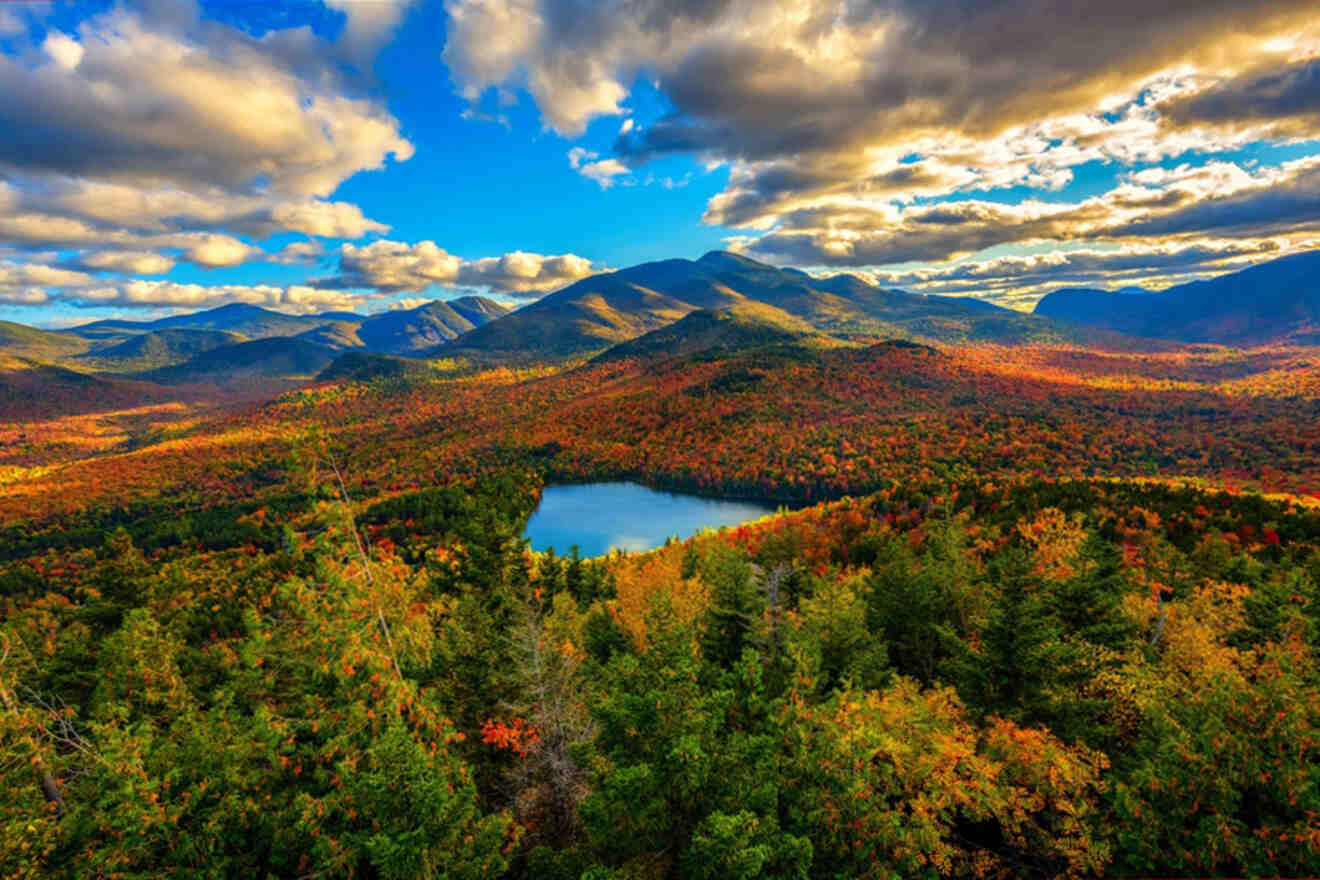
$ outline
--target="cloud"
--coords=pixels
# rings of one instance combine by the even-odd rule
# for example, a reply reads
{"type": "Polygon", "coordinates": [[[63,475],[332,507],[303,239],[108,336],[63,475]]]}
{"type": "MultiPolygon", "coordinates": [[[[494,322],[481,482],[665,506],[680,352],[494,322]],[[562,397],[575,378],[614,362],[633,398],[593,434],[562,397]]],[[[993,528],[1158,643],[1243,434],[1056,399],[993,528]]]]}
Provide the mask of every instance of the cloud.
{"type": "Polygon", "coordinates": [[[104,250],[82,254],[77,263],[87,269],[137,275],[157,275],[166,273],[174,267],[175,260],[162,254],[146,251],[132,251],[104,250]]]}
{"type": "Polygon", "coordinates": [[[1284,245],[1273,239],[1257,240],[1208,240],[1184,246],[1131,244],[1111,250],[1060,250],[1024,256],[1006,256],[896,272],[872,272],[867,274],[876,284],[929,294],[978,296],[1008,307],[1029,308],[1045,293],[1061,286],[1091,286],[1109,288],[1146,282],[1157,273],[1162,285],[1231,272],[1253,262],[1280,256],[1284,245]]]}
{"type": "Polygon", "coordinates": [[[452,255],[431,241],[411,243],[381,240],[364,246],[345,244],[340,247],[340,272],[336,278],[321,281],[322,285],[346,288],[366,288],[391,292],[420,292],[434,285],[480,288],[515,295],[537,294],[562,287],[598,271],[589,260],[572,254],[548,256],[518,251],[503,256],[469,260],[452,255]]]}
{"type": "Polygon", "coordinates": [[[308,314],[331,310],[350,310],[364,302],[363,296],[299,285],[282,286],[264,285],[199,285],[164,281],[136,279],[112,285],[84,288],[64,293],[59,299],[85,306],[108,306],[143,309],[176,308],[203,309],[231,303],[247,303],[294,313],[308,314]]]}
{"type": "Polygon", "coordinates": [[[0,264],[0,301],[15,304],[41,304],[48,300],[47,288],[53,286],[59,287],[70,286],[76,287],[91,284],[95,279],[83,272],[54,266],[3,260],[0,264]]]}
{"type": "Polygon", "coordinates": [[[414,309],[431,303],[433,300],[423,297],[404,297],[389,303],[389,309],[392,311],[404,311],[414,309]]]}
{"type": "Polygon", "coordinates": [[[464,98],[479,101],[487,91],[527,90],[549,128],[573,138],[598,116],[625,115],[612,150],[600,155],[575,146],[569,164],[603,185],[662,156],[681,155],[729,169],[728,184],[707,203],[704,222],[748,231],[734,241],[757,256],[808,265],[883,266],[906,262],[958,260],[995,246],[1071,242],[1124,246],[1139,236],[1152,236],[1151,247],[1186,249],[1192,239],[1271,238],[1293,242],[1316,225],[1309,185],[1297,168],[1273,176],[1244,168],[1222,180],[1129,181],[1102,196],[1068,204],[1046,196],[1069,188],[1083,165],[1139,168],[1183,156],[1223,154],[1265,140],[1316,137],[1320,25],[1312,0],[1271,0],[1249,5],[1230,0],[1114,0],[1108,4],[997,0],[937,3],[926,0],[714,0],[631,0],[626,7],[567,0],[450,0],[445,60],[464,98]],[[628,113],[627,97],[640,78],[661,92],[669,111],[645,126],[628,113]],[[984,196],[1011,187],[1035,193],[1017,205],[984,196]]]}
{"type": "Polygon", "coordinates": [[[1305,0],[1266,0],[1251,7],[1227,0],[1175,0],[1165,3],[1116,0],[1100,11],[1092,4],[1041,4],[1032,0],[972,0],[951,5],[912,0],[860,3],[812,0],[768,4],[755,0],[723,0],[711,3],[635,0],[625,15],[613,4],[584,4],[576,0],[450,0],[445,59],[465,95],[473,99],[489,88],[527,87],[550,126],[566,134],[578,133],[595,116],[614,114],[638,72],[649,72],[675,111],[640,133],[631,146],[642,152],[712,151],[730,158],[756,159],[869,143],[898,143],[936,131],[954,130],[981,136],[1060,113],[1084,111],[1164,70],[1197,63],[1231,69],[1256,56],[1260,39],[1313,26],[1313,7],[1305,0]]]}
{"type": "MultiPolygon", "coordinates": [[[[135,279],[109,280],[69,267],[12,260],[0,260],[0,303],[10,305],[43,306],[60,303],[83,307],[115,307],[139,309],[186,308],[208,308],[232,302],[242,302],[302,313],[353,308],[376,298],[378,294],[360,294],[306,285],[201,285],[162,280],[135,279]]],[[[87,269],[117,268],[120,262],[146,261],[154,255],[103,252],[82,258],[87,269]]]]}
{"type": "Polygon", "coordinates": [[[1236,77],[1218,79],[1210,86],[1167,102],[1160,108],[1168,124],[1175,126],[1209,125],[1219,127],[1266,126],[1274,136],[1314,136],[1320,128],[1320,58],[1311,57],[1287,64],[1252,71],[1236,77]]]}
{"type": "Polygon", "coordinates": [[[82,45],[68,36],[58,31],[51,31],[43,43],[43,49],[59,67],[70,71],[74,69],[80,64],[85,51],[82,45]]]}
{"type": "Polygon", "coordinates": [[[325,253],[324,246],[318,241],[312,240],[290,242],[269,259],[273,262],[289,265],[312,264],[318,261],[325,253]]]}
{"type": "Polygon", "coordinates": [[[413,4],[413,0],[325,0],[326,5],[345,14],[345,24],[338,40],[352,59],[369,62],[399,26],[413,4]]]}
{"type": "Polygon", "coordinates": [[[457,280],[459,286],[486,288],[493,291],[515,295],[535,295],[555,290],[598,272],[589,260],[572,254],[548,256],[518,251],[498,257],[485,258],[464,262],[457,280]]]}
{"type": "Polygon", "coordinates": [[[1139,172],[1107,193],[1075,203],[1027,199],[1015,204],[972,199],[906,206],[840,197],[782,215],[776,227],[760,236],[739,238],[738,246],[754,255],[803,265],[878,266],[912,262],[938,262],[962,258],[991,247],[1007,245],[1145,242],[1149,244],[1167,244],[1208,237],[1286,237],[1320,233],[1320,156],[1252,170],[1227,161],[1139,172]]]}
{"type": "Polygon", "coordinates": [[[253,256],[255,249],[243,242],[230,236],[215,234],[207,234],[202,236],[184,252],[186,259],[202,267],[211,268],[233,266],[241,264],[253,256]]]}
{"type": "Polygon", "coordinates": [[[609,159],[587,164],[578,170],[580,174],[596,182],[605,190],[614,184],[615,178],[628,173],[629,169],[620,161],[613,159],[609,159]]]}
{"type": "Polygon", "coordinates": [[[354,238],[387,232],[389,227],[364,215],[358,206],[329,196],[349,176],[410,158],[413,148],[392,116],[351,69],[364,66],[405,15],[411,0],[381,0],[367,3],[338,3],[347,18],[337,43],[326,43],[308,27],[274,29],[259,37],[203,17],[191,3],[168,4],[143,13],[125,4],[85,17],[73,31],[47,27],[40,42],[32,43],[24,25],[0,60],[0,239],[24,249],[73,251],[65,263],[104,272],[160,274],[182,260],[213,269],[255,260],[298,261],[308,257],[294,250],[271,255],[256,243],[277,234],[291,232],[330,238],[354,238]]]}
{"type": "Polygon", "coordinates": [[[246,193],[266,189],[297,196],[327,196],[342,180],[359,171],[382,167],[388,158],[408,159],[414,147],[400,135],[397,121],[372,101],[351,95],[345,82],[327,65],[311,70],[298,66],[283,52],[289,40],[312,41],[310,32],[258,39],[218,23],[194,21],[178,28],[119,7],[83,21],[76,38],[53,31],[43,44],[54,63],[31,62],[21,55],[0,55],[0,124],[14,135],[0,140],[0,162],[16,169],[155,185],[166,181],[186,188],[207,184],[246,193]]]}
{"type": "Polygon", "coordinates": [[[370,233],[385,233],[390,227],[365,218],[355,204],[309,199],[287,199],[265,195],[234,194],[211,186],[187,191],[174,186],[145,187],[100,181],[43,178],[39,180],[19,180],[16,185],[0,182],[0,231],[8,240],[33,247],[60,246],[90,246],[112,239],[117,244],[150,247],[154,237],[187,231],[229,229],[258,239],[286,231],[318,236],[357,238],[370,233]]]}

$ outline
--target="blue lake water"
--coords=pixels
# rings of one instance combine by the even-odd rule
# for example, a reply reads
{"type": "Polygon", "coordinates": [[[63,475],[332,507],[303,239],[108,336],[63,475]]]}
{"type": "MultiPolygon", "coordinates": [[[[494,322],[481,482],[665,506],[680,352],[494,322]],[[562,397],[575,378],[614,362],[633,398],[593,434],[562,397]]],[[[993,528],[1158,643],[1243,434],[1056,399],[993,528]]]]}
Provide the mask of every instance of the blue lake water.
{"type": "Polygon", "coordinates": [[[580,485],[551,486],[544,490],[540,504],[529,520],[525,534],[534,550],[544,551],[552,546],[559,555],[567,555],[575,544],[584,557],[603,555],[613,549],[632,552],[649,550],[661,546],[671,537],[687,538],[701,529],[735,525],[762,517],[775,511],[773,506],[746,501],[718,500],[675,493],[655,491],[634,483],[611,482],[580,485]]]}

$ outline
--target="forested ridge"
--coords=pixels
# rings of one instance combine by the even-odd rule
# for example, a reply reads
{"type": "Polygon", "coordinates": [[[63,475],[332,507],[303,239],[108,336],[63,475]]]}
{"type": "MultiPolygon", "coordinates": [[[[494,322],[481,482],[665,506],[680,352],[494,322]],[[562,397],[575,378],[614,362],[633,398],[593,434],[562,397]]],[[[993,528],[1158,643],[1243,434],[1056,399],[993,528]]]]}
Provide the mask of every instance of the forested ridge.
{"type": "Polygon", "coordinates": [[[819,350],[790,344],[704,357],[489,371],[456,369],[324,385],[222,415],[154,427],[151,410],[132,416],[132,444],[70,448],[62,438],[93,418],[84,414],[7,427],[0,492],[0,868],[10,877],[381,877],[744,878],[1310,875],[1320,871],[1320,554],[1314,373],[1305,350],[1112,355],[1055,349],[939,349],[883,343],[863,349],[819,350]],[[623,476],[661,486],[790,502],[802,508],[635,556],[532,553],[520,535],[546,484],[623,476]]]}

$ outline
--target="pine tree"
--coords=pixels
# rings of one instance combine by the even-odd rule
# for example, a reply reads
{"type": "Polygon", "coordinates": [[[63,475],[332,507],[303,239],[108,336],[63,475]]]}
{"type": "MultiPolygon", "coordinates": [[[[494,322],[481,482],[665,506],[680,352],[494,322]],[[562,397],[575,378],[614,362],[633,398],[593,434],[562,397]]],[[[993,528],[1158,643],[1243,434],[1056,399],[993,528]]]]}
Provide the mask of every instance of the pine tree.
{"type": "Polygon", "coordinates": [[[759,647],[764,626],[765,597],[754,577],[753,569],[744,552],[721,544],[717,544],[701,558],[698,568],[701,576],[711,589],[711,605],[705,616],[701,640],[704,658],[717,666],[728,668],[740,659],[745,649],[759,647]]]}

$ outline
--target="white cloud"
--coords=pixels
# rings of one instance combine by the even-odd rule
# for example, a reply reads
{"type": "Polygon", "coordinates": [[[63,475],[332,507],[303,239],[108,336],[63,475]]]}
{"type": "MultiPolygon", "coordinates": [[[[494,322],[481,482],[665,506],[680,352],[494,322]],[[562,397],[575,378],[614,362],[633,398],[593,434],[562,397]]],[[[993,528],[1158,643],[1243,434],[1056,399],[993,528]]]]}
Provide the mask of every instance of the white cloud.
{"type": "Polygon", "coordinates": [[[70,71],[77,68],[83,57],[84,50],[81,44],[67,35],[58,31],[50,31],[43,43],[43,48],[56,64],[65,69],[70,71]]]}
{"type": "Polygon", "coordinates": [[[307,314],[330,310],[350,310],[364,302],[364,297],[335,290],[325,290],[301,285],[281,286],[263,285],[215,285],[211,286],[163,281],[137,279],[116,284],[68,291],[57,298],[88,306],[111,306],[148,309],[171,307],[191,309],[204,309],[230,303],[247,303],[294,313],[307,314]]]}
{"type": "Polygon", "coordinates": [[[245,243],[230,236],[218,234],[208,234],[199,238],[197,242],[186,249],[184,253],[186,258],[197,265],[210,268],[233,266],[243,263],[258,252],[245,243]]]}
{"type": "Polygon", "coordinates": [[[104,250],[83,254],[78,261],[81,265],[90,269],[111,271],[124,274],[145,275],[157,275],[166,273],[174,267],[176,261],[162,254],[146,251],[128,251],[104,250]]]}
{"type": "Polygon", "coordinates": [[[340,275],[332,281],[336,286],[353,288],[360,287],[392,292],[405,291],[419,292],[436,284],[489,289],[496,292],[516,294],[540,293],[559,288],[596,272],[590,260],[572,254],[549,256],[518,251],[501,256],[470,260],[452,255],[429,240],[413,244],[382,240],[363,246],[344,244],[340,250],[340,275]]]}
{"type": "Polygon", "coordinates": [[[310,252],[269,255],[254,243],[281,232],[350,239],[388,231],[389,226],[364,216],[357,205],[327,198],[347,177],[411,157],[413,148],[383,104],[367,95],[342,62],[346,52],[362,67],[403,19],[411,0],[382,0],[360,3],[336,2],[347,18],[337,47],[320,40],[308,27],[273,30],[258,38],[217,21],[202,19],[191,4],[170,5],[146,14],[122,5],[86,17],[72,34],[49,28],[40,43],[32,43],[20,27],[14,50],[0,54],[0,130],[24,133],[20,138],[0,138],[0,239],[28,249],[52,248],[76,252],[68,263],[104,271],[159,275],[181,259],[208,267],[233,266],[252,259],[305,260],[310,252]]]}
{"type": "Polygon", "coordinates": [[[360,61],[370,60],[399,26],[413,4],[413,0],[325,0],[326,5],[343,13],[347,19],[339,40],[351,57],[360,61]]]}
{"type": "Polygon", "coordinates": [[[615,179],[628,174],[630,170],[621,162],[615,159],[609,159],[582,164],[577,170],[579,174],[598,183],[603,189],[607,189],[615,183],[615,179]]]}
{"type": "Polygon", "coordinates": [[[450,0],[445,60],[464,98],[477,102],[490,90],[527,90],[548,127],[572,137],[598,116],[623,115],[612,151],[570,150],[570,167],[606,187],[658,157],[683,154],[708,168],[726,164],[729,183],[706,205],[705,222],[748,230],[741,243],[755,255],[807,265],[883,266],[908,261],[959,259],[994,246],[1077,241],[1125,245],[1139,235],[1155,246],[1183,248],[1195,240],[1301,240],[1320,215],[1297,169],[1273,176],[1228,162],[1174,176],[1131,177],[1102,197],[1062,205],[1044,195],[1065,191],[1086,164],[1126,167],[1234,150],[1258,141],[1317,137],[1320,27],[1312,0],[1266,0],[1249,6],[1233,0],[1112,0],[1100,15],[1094,5],[1014,0],[838,2],[834,0],[722,0],[712,3],[635,0],[627,8],[569,0],[450,0]],[[625,109],[630,85],[644,77],[663,95],[670,112],[642,126],[625,109]],[[1014,206],[980,194],[1021,186],[1037,194],[1014,206]]]}

